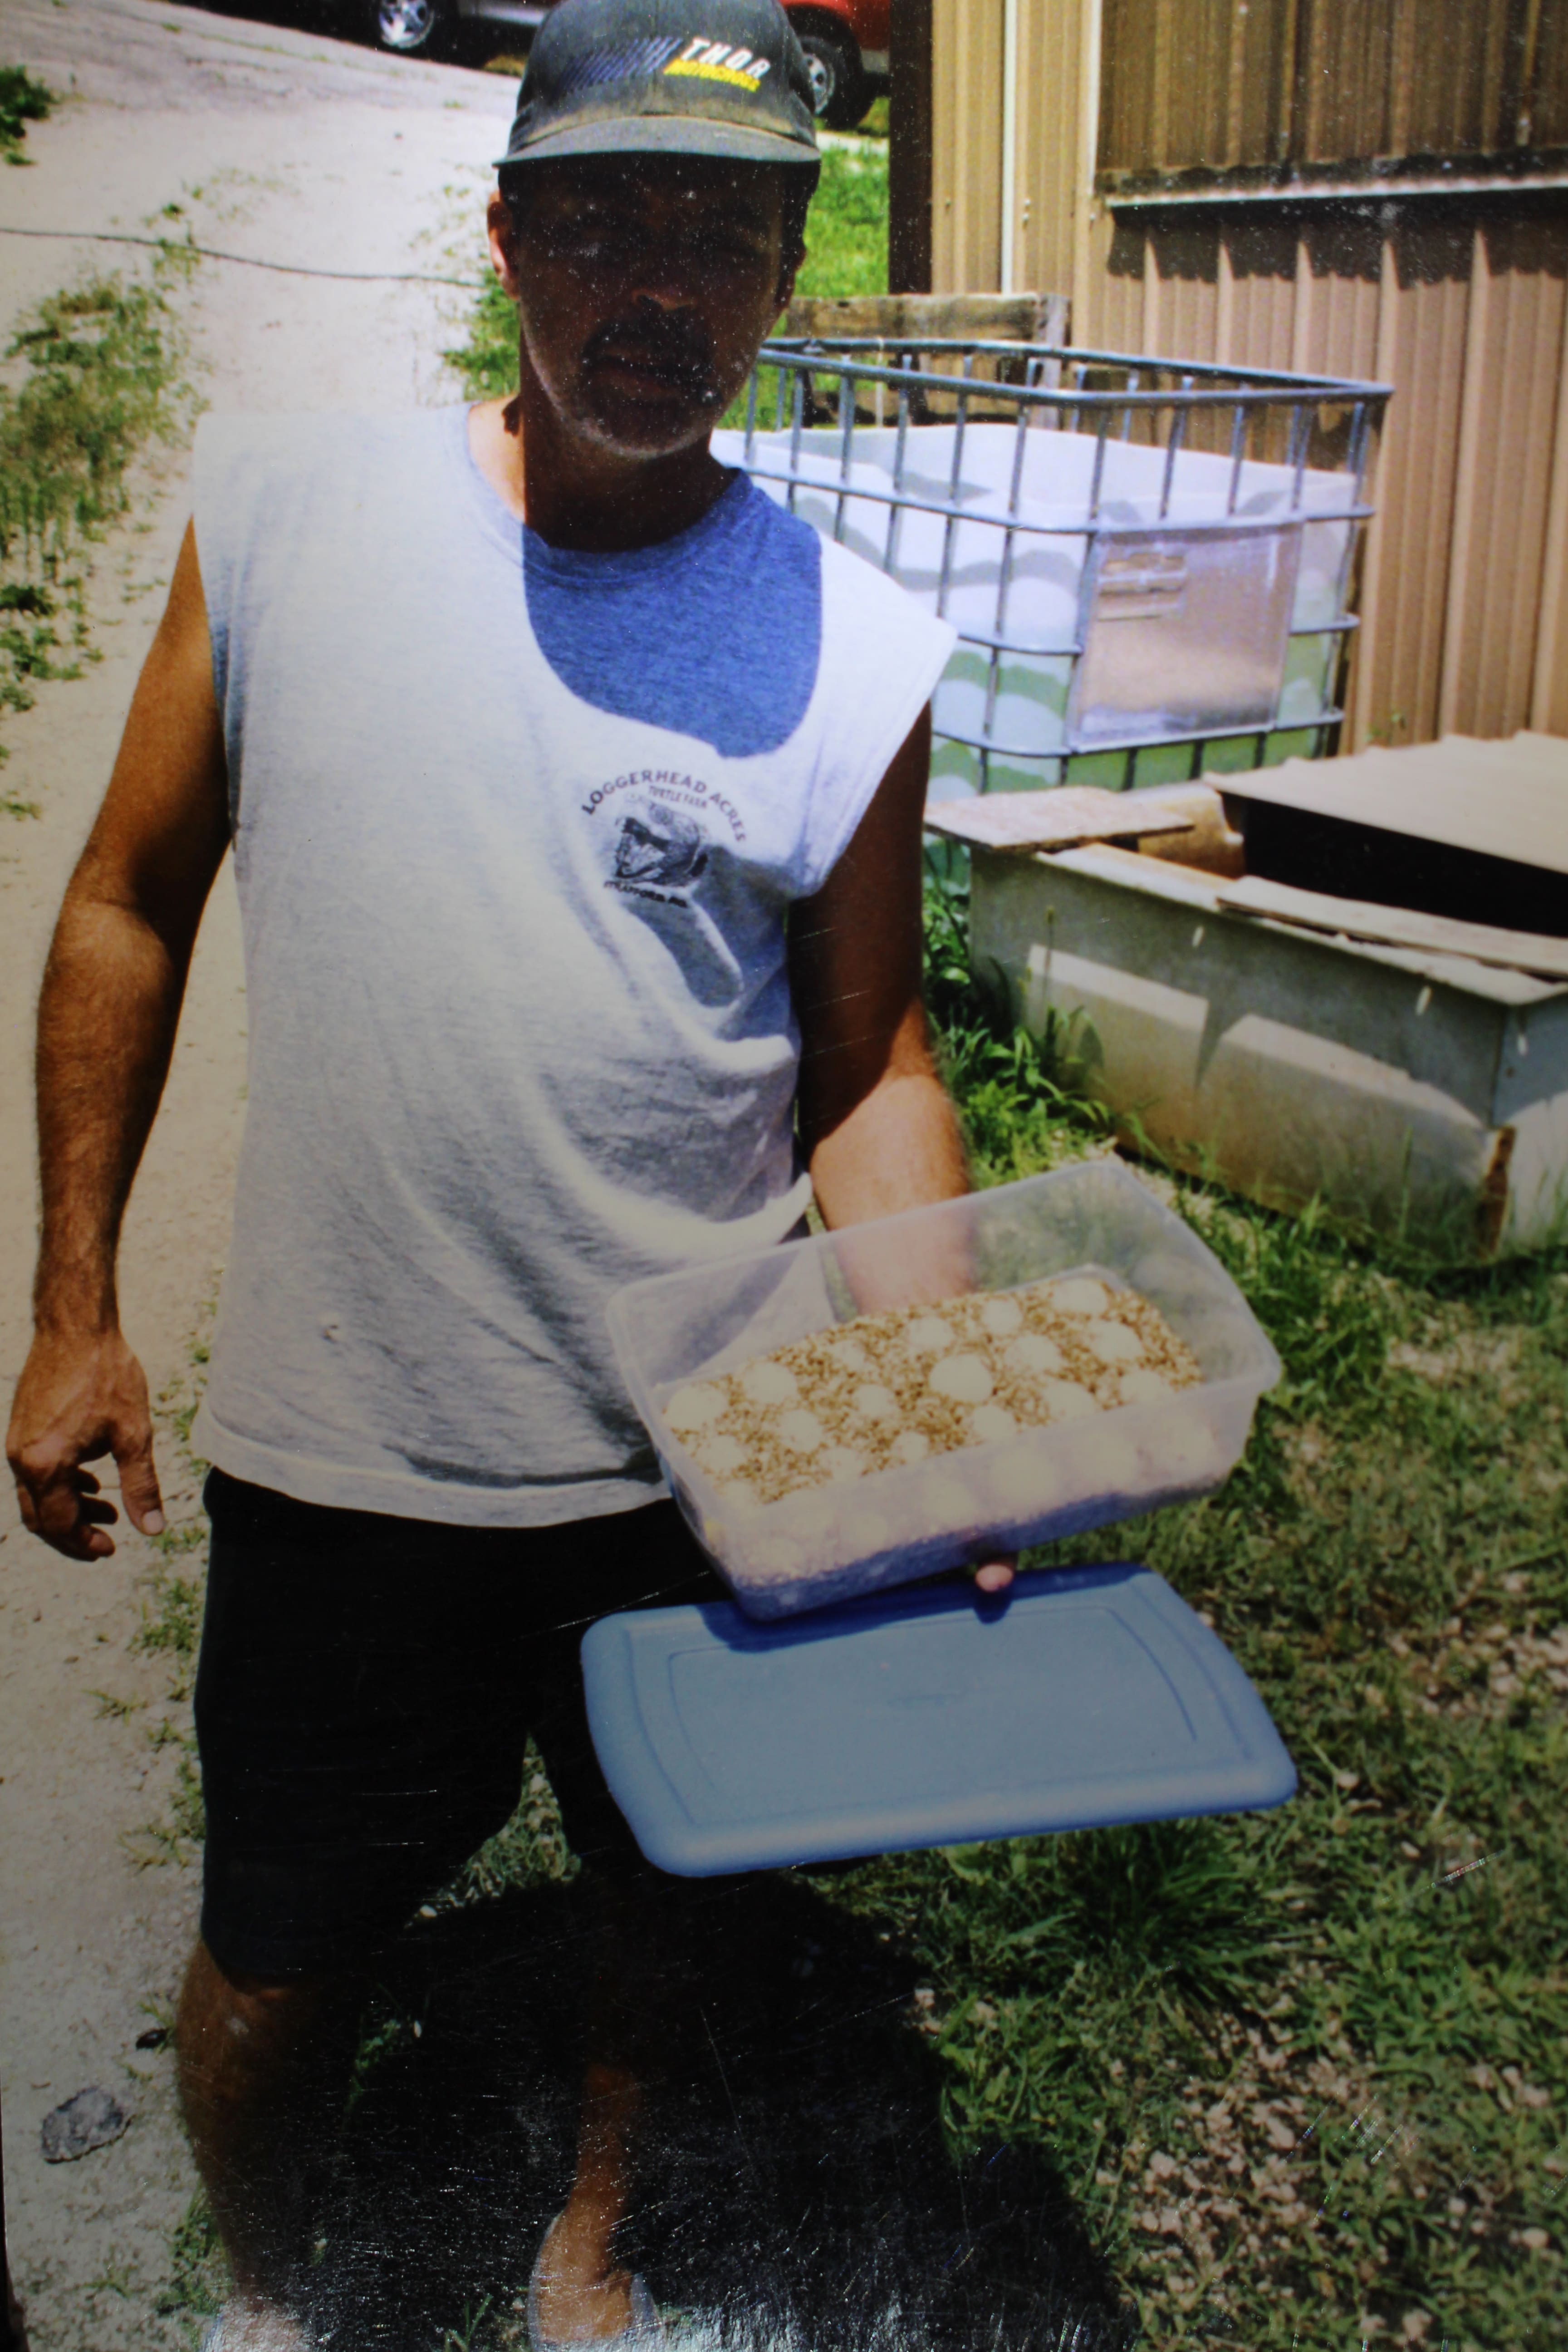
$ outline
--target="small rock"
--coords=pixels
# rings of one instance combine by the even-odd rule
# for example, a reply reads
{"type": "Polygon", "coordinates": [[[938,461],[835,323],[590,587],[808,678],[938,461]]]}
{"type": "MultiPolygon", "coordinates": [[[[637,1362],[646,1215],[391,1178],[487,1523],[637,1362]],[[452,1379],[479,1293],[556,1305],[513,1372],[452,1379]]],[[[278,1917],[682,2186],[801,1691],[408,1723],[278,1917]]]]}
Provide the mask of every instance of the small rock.
{"type": "Polygon", "coordinates": [[[131,2117],[106,2091],[94,2086],[83,2089],[46,2115],[40,2127],[41,2151],[45,2161],[51,2163],[73,2161],[118,2139],[126,2131],[131,2117]]]}

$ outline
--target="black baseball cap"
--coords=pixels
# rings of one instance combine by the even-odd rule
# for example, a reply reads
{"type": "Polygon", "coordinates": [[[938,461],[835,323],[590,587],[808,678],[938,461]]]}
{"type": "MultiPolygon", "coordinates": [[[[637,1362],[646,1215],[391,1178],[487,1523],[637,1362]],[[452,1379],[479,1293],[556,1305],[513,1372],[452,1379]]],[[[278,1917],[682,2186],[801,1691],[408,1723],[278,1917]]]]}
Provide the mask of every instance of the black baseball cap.
{"type": "Polygon", "coordinates": [[[805,57],[778,0],[558,0],[533,39],[501,171],[548,159],[640,153],[697,155],[727,161],[821,168],[805,57]]]}

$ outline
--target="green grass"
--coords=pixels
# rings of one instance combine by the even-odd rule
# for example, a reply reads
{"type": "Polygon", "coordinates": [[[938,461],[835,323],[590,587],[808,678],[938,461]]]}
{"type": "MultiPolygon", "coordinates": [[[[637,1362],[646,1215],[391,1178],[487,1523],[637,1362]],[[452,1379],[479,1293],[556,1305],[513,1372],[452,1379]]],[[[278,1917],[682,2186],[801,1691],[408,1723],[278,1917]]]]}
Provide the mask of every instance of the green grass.
{"type": "Polygon", "coordinates": [[[33,79],[24,68],[0,65],[0,156],[10,165],[23,165],[28,161],[23,150],[27,122],[46,121],[58,102],[55,92],[33,79]]]}
{"type": "Polygon", "coordinates": [[[808,216],[806,232],[807,254],[795,290],[801,297],[845,297],[885,293],[888,287],[889,211],[888,149],[869,139],[856,147],[834,147],[824,152],[821,180],[808,216]]]}
{"type": "Polygon", "coordinates": [[[169,2275],[153,2305],[159,2315],[179,2317],[200,2326],[211,2319],[224,2301],[233,2284],[214,2217],[204,2192],[197,2190],[171,2234],[169,2275]]]}
{"type": "MultiPolygon", "coordinates": [[[[1301,1771],[1300,1796],[1276,1815],[1170,1824],[882,1860],[819,1891],[899,1934],[926,1975],[921,2021],[946,2064],[946,2123],[957,2148],[1015,2138],[1049,2153],[1139,2311],[1148,2345],[1348,2346],[1367,2336],[1544,2352],[1568,2339],[1561,2193],[1568,2148],[1568,1863],[1560,1832],[1568,1796],[1568,1253],[1466,1271],[1354,1244],[1318,1219],[1273,1216],[1193,1181],[1161,1181],[1232,1271],[1282,1353],[1286,1380],[1263,1408],[1247,1460],[1221,1496],[1040,1553],[1040,1564],[1133,1557],[1157,1569],[1211,1620],[1260,1689],[1301,1771]]],[[[934,1010],[983,1179],[1103,1148],[1103,1127],[1036,1048],[1007,1045],[1005,1008],[964,973],[950,910],[938,907],[931,930],[934,1010]]]]}
{"type": "MultiPolygon", "coordinates": [[[[860,147],[829,149],[824,154],[822,181],[807,222],[808,257],[796,287],[800,295],[837,296],[886,291],[888,269],[888,177],[886,147],[868,139],[860,147]]],[[[469,400],[507,396],[517,387],[517,310],[490,278],[475,301],[464,343],[446,352],[469,400]]]]}
{"type": "MultiPolygon", "coordinates": [[[[184,339],[170,299],[173,281],[189,265],[171,252],[138,281],[100,275],[43,299],[26,315],[5,348],[0,388],[0,713],[30,708],[38,680],[79,675],[82,661],[95,657],[84,602],[90,550],[132,507],[132,467],[152,441],[174,441],[188,417],[192,400],[184,377],[184,339]]],[[[0,800],[0,810],[14,815],[37,814],[36,806],[12,798],[0,800]]]]}

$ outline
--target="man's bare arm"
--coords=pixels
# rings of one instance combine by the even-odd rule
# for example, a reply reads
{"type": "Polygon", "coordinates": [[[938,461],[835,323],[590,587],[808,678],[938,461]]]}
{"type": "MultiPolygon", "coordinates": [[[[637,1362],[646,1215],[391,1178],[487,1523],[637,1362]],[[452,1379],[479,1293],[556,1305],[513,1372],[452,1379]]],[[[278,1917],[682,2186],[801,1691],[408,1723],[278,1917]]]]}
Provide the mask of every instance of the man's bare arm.
{"type": "Polygon", "coordinates": [[[829,1227],[850,1224],[963,1194],[971,1188],[956,1118],[934,1064],[921,997],[921,825],[931,740],[928,710],[900,751],[848,846],[821,891],[795,908],[791,931],[792,983],[803,1040],[798,1119],[819,1209],[829,1227]]]}
{"type": "Polygon", "coordinates": [[[131,1521],[148,1533],[163,1526],[145,1378],[120,1332],[114,1266],[121,1218],[166,1076],[197,926],[227,842],[226,762],[213,684],[206,613],[193,531],[186,530],[163,618],[139,681],[106,798],[66,894],[46,970],[39,1009],[37,1075],[43,1223],[35,1293],[35,1339],[16,1392],[6,1444],[26,1525],[69,1557],[87,1559],[113,1552],[105,1526],[117,1517],[83,1464],[113,1454],[131,1521]]]}
{"type": "MultiPolygon", "coordinates": [[[[821,891],[796,908],[791,926],[791,983],[803,1038],[798,1117],[818,1208],[829,1228],[847,1226],[962,1196],[972,1189],[957,1118],[935,1065],[922,1002],[921,829],[931,742],[929,709],[900,750],[847,848],[821,891]]],[[[877,1295],[866,1304],[935,1299],[963,1288],[970,1276],[963,1246],[951,1242],[918,1264],[902,1239],[880,1265],[858,1267],[877,1295]]],[[[979,1565],[974,1579],[983,1591],[998,1593],[1013,1582],[1014,1561],[997,1558],[979,1565]]]]}

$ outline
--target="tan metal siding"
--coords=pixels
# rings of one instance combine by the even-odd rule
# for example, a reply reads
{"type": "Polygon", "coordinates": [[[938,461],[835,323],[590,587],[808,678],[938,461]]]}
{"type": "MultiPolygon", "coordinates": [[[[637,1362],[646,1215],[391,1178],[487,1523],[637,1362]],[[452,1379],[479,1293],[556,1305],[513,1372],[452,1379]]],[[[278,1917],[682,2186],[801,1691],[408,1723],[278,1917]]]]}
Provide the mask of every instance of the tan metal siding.
{"type": "Polygon", "coordinates": [[[1521,144],[1539,149],[1568,145],[1568,0],[1541,0],[1527,70],[1520,133],[1521,144]]]}
{"type": "MultiPolygon", "coordinates": [[[[1277,210],[1258,204],[1114,213],[1087,185],[1079,68],[1091,48],[1093,0],[1021,0],[1020,184],[1031,205],[1019,260],[1038,291],[1070,295],[1074,341],[1084,347],[1388,379],[1397,386],[1373,488],[1378,513],[1363,556],[1360,639],[1353,650],[1346,746],[1426,740],[1444,729],[1499,736],[1527,725],[1568,734],[1568,201],[1546,194],[1277,210]]],[[[994,289],[1000,264],[1001,0],[936,0],[937,289],[994,289]],[[952,179],[961,159],[973,178],[965,192],[952,179]]],[[[1510,72],[1557,105],[1568,55],[1568,0],[1539,0],[1534,59],[1516,43],[1510,72]]],[[[1363,44],[1409,29],[1391,0],[1321,13],[1357,22],[1363,44]]],[[[1423,52],[1408,119],[1431,121],[1442,73],[1423,52]]],[[[1131,0],[1104,0],[1108,35],[1131,0]]],[[[1138,0],[1145,21],[1175,0],[1138,0]]],[[[1494,59],[1493,103],[1508,79],[1494,59]]]]}
{"type": "Polygon", "coordinates": [[[1374,740],[1397,744],[1430,740],[1436,732],[1468,300],[1469,235],[1461,228],[1439,235],[1432,224],[1416,224],[1381,238],[1374,368],[1397,386],[1373,491],[1378,510],[1366,555],[1352,740],[1357,749],[1374,740]]]}
{"type": "Polygon", "coordinates": [[[1568,320],[1565,316],[1558,378],[1558,402],[1554,430],[1553,471],[1542,568],[1543,590],[1535,655],[1531,724],[1537,730],[1568,734],[1568,320]]]}
{"type": "Polygon", "coordinates": [[[1074,203],[1078,178],[1079,111],[1078,91],[1081,65],[1081,0],[1038,0],[1023,16],[1020,30],[1020,69],[1023,88],[1031,94],[1028,105],[1020,110],[1018,181],[1021,214],[1017,227],[1017,275],[1021,287],[1052,289],[1065,285],[1072,276],[1074,203]]]}
{"type": "Polygon", "coordinates": [[[1000,286],[1002,113],[1004,0],[935,0],[933,31],[937,66],[933,76],[932,133],[935,180],[932,226],[933,290],[998,290],[1000,286]]]}
{"type": "Polygon", "coordinates": [[[1505,155],[1562,142],[1567,6],[1561,0],[1104,0],[1105,68],[1100,121],[1101,169],[1113,176],[1424,157],[1505,155]]]}
{"type": "Polygon", "coordinates": [[[1458,451],[1457,499],[1439,712],[1440,731],[1496,736],[1527,723],[1530,712],[1558,399],[1568,247],[1568,220],[1498,220],[1478,226],[1474,237],[1458,451]]]}

